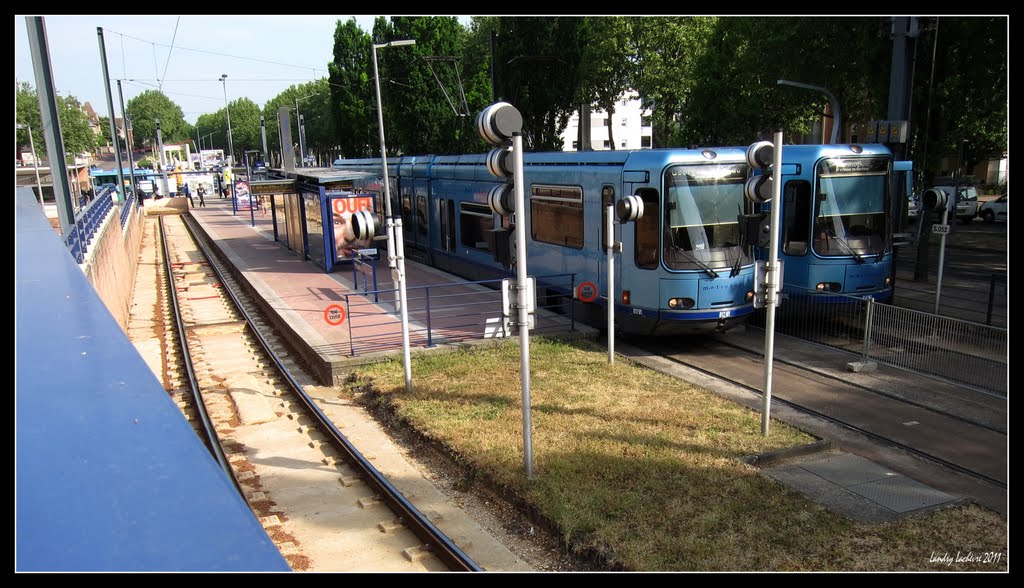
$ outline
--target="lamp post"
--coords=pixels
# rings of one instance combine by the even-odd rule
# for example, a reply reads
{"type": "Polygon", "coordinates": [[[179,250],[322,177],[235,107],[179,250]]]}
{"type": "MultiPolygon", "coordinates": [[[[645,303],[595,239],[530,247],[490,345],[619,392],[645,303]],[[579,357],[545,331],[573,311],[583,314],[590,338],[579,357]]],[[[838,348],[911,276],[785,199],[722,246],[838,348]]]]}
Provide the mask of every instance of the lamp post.
{"type": "Polygon", "coordinates": [[[781,79],[778,79],[776,85],[785,85],[807,89],[817,91],[825,94],[829,101],[833,117],[833,121],[830,144],[836,144],[842,124],[840,106],[838,101],[832,93],[826,88],[819,86],[781,79]]]}
{"type": "Polygon", "coordinates": [[[38,168],[38,163],[34,148],[34,142],[32,132],[30,125],[24,124],[16,124],[16,129],[27,129],[33,158],[33,166],[35,174],[39,200],[41,206],[43,206],[43,201],[42,188],[38,168]]]}
{"type": "Polygon", "coordinates": [[[404,248],[401,218],[393,218],[390,193],[380,88],[376,49],[395,46],[415,45],[415,40],[399,40],[381,44],[372,44],[372,52],[379,130],[380,148],[382,164],[386,220],[388,239],[389,266],[394,269],[397,267],[397,273],[399,292],[399,300],[402,328],[403,351],[406,391],[412,392],[411,379],[408,315],[405,277],[404,248]]]}
{"type": "Polygon", "coordinates": [[[230,114],[226,92],[226,84],[227,74],[222,74],[221,79],[224,90],[225,107],[226,111],[227,125],[227,135],[228,141],[229,155],[233,166],[233,147],[231,126],[230,119],[230,114]]]}

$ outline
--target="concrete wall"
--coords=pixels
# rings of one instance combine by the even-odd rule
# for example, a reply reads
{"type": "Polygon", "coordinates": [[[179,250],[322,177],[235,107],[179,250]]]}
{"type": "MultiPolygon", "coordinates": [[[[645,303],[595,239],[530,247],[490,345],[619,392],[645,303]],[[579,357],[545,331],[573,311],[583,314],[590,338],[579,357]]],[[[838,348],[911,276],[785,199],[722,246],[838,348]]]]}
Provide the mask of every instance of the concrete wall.
{"type": "Polygon", "coordinates": [[[120,326],[126,331],[143,233],[144,215],[138,213],[138,209],[133,210],[123,232],[120,223],[120,206],[117,206],[90,247],[83,268],[85,275],[120,326]]]}

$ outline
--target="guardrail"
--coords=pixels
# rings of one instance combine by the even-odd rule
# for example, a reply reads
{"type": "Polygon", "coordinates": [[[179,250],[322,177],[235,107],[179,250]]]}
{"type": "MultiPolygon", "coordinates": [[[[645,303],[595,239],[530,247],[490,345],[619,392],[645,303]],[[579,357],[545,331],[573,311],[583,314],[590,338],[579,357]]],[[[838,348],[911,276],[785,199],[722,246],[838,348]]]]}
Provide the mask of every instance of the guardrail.
{"type": "MultiPolygon", "coordinates": [[[[454,282],[407,288],[407,296],[410,346],[432,347],[439,343],[452,343],[478,339],[506,337],[512,334],[503,311],[502,279],[467,282],[454,282]]],[[[380,289],[343,294],[349,332],[350,355],[355,356],[395,349],[402,346],[397,289],[380,289]],[[395,300],[390,309],[382,307],[377,301],[381,298],[395,300]]],[[[575,330],[574,309],[570,297],[539,295],[531,331],[537,333],[575,330]]],[[[574,274],[537,277],[537,292],[551,290],[570,292],[574,291],[574,274]]]]}
{"type": "Polygon", "coordinates": [[[89,247],[106,218],[113,211],[114,203],[111,194],[113,190],[105,191],[101,189],[93,200],[84,204],[75,215],[75,221],[65,240],[65,244],[69,249],[76,262],[80,264],[84,262],[89,247]]]}
{"type": "MultiPolygon", "coordinates": [[[[833,295],[834,303],[822,304],[807,300],[786,299],[776,308],[775,333],[848,352],[862,361],[870,360],[1006,397],[1008,382],[1008,342],[1006,329],[877,302],[870,298],[833,295]]],[[[757,311],[747,323],[751,326],[764,328],[764,311],[757,311]]]]}

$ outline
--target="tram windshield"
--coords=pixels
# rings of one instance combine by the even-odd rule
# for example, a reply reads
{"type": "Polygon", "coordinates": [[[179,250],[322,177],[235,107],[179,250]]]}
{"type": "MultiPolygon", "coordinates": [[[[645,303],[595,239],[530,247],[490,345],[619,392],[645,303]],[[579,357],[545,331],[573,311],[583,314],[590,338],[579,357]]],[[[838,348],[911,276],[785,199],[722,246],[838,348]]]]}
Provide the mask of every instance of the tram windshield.
{"type": "Polygon", "coordinates": [[[821,256],[851,256],[863,263],[863,255],[877,255],[885,251],[887,225],[889,162],[888,158],[861,158],[857,159],[824,159],[817,166],[817,192],[813,246],[816,253],[821,256]]]}
{"type": "Polygon", "coordinates": [[[714,278],[718,274],[711,268],[736,267],[749,261],[740,244],[738,216],[745,213],[744,185],[748,167],[743,163],[726,163],[720,164],[680,165],[670,167],[666,173],[664,259],[668,269],[702,269],[714,278]]]}

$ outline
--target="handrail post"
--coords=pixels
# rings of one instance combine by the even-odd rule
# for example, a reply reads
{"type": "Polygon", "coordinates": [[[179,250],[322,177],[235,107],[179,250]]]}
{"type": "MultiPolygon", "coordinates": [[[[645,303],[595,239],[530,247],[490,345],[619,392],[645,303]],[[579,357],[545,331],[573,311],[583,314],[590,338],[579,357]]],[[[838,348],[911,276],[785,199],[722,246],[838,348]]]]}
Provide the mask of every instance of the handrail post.
{"type": "Polygon", "coordinates": [[[346,315],[348,319],[348,325],[350,345],[350,356],[355,357],[354,346],[354,342],[353,338],[352,327],[353,318],[350,309],[349,294],[345,294],[345,307],[346,315]]]}
{"type": "Polygon", "coordinates": [[[867,304],[865,321],[863,346],[862,361],[866,362],[868,361],[869,353],[870,335],[872,327],[873,312],[875,300],[871,297],[866,297],[867,304]]]}
{"type": "Polygon", "coordinates": [[[430,303],[430,288],[428,285],[425,289],[425,304],[426,312],[427,334],[427,347],[433,347],[432,338],[431,320],[430,303]]]}

